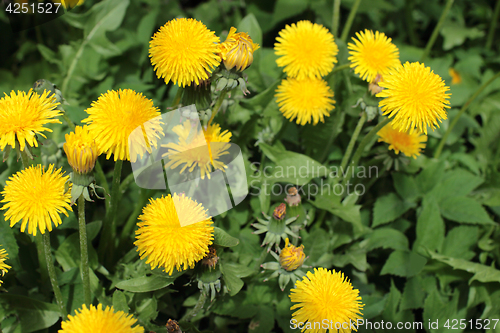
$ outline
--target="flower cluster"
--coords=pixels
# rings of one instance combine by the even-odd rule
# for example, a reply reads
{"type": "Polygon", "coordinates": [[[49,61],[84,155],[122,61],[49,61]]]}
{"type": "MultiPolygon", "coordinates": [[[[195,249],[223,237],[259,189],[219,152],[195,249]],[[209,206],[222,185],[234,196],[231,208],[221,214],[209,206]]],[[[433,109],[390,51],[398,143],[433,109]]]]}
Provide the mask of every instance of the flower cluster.
{"type": "Polygon", "coordinates": [[[282,80],[276,91],[276,99],[283,116],[291,121],[295,119],[297,124],[302,125],[309,123],[316,125],[319,121],[324,122],[324,117],[329,116],[334,107],[333,93],[326,81],[322,78],[331,72],[337,62],[336,56],[338,52],[338,48],[334,41],[334,37],[324,26],[308,21],[300,21],[295,24],[288,25],[280,32],[275,44],[275,54],[279,57],[276,61],[278,66],[282,67],[288,78],[282,80]]]}

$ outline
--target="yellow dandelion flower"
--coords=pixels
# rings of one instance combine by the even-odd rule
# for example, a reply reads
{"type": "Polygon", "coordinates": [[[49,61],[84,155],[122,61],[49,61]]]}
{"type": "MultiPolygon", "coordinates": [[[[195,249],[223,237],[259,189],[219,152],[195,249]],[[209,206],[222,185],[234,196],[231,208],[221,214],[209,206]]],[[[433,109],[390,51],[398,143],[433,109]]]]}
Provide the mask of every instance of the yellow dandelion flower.
{"type": "Polygon", "coordinates": [[[55,97],[49,97],[50,92],[46,91],[41,95],[37,94],[31,88],[28,93],[20,91],[16,92],[12,91],[10,95],[5,94],[5,97],[0,99],[0,149],[3,151],[7,144],[14,148],[17,139],[21,152],[25,149],[26,144],[32,147],[37,147],[38,145],[35,134],[39,134],[45,138],[43,131],[52,132],[52,130],[44,126],[51,123],[62,123],[54,118],[60,115],[61,111],[55,109],[60,104],[55,101],[55,97]]]}
{"type": "Polygon", "coordinates": [[[292,271],[302,266],[306,257],[306,256],[303,250],[304,249],[304,245],[297,247],[289,243],[289,238],[285,238],[285,247],[280,251],[279,260],[281,267],[287,271],[292,271]]]}
{"type": "Polygon", "coordinates": [[[206,211],[203,206],[185,195],[174,194],[172,198],[170,194],[168,196],[150,200],[149,204],[144,208],[139,220],[135,244],[142,260],[147,257],[146,263],[151,265],[151,268],[161,267],[171,275],[174,269],[183,270],[194,267],[195,263],[203,259],[208,252],[213,239],[213,229],[211,217],[207,216],[206,211]]]}
{"type": "Polygon", "coordinates": [[[107,306],[104,310],[102,304],[98,304],[97,308],[92,304],[89,308],[84,304],[81,310],[76,310],[74,316],[69,315],[67,320],[64,321],[60,324],[62,329],[57,332],[62,333],[86,333],[90,332],[95,333],[107,333],[111,332],[116,333],[144,333],[144,328],[138,325],[134,327],[132,327],[138,320],[134,319],[131,314],[127,314],[122,311],[115,312],[114,308],[107,306]]]}
{"type": "Polygon", "coordinates": [[[286,118],[292,121],[296,118],[296,123],[302,125],[312,122],[315,126],[319,121],[324,122],[324,117],[329,116],[330,111],[334,109],[333,91],[329,87],[327,82],[322,79],[308,78],[301,80],[291,78],[283,79],[276,91],[276,98],[280,110],[286,118]]]}
{"type": "Polygon", "coordinates": [[[357,38],[352,38],[355,44],[349,42],[348,47],[350,56],[348,59],[351,63],[350,67],[354,68],[354,72],[359,75],[364,80],[370,82],[374,81],[378,74],[383,76],[389,73],[390,70],[400,65],[399,54],[398,49],[385,34],[377,31],[374,33],[367,29],[363,32],[356,33],[357,38]]]}
{"type": "Polygon", "coordinates": [[[212,167],[217,170],[223,170],[228,167],[221,161],[221,157],[230,153],[227,151],[229,145],[222,144],[230,142],[232,133],[226,130],[221,133],[221,129],[219,125],[214,123],[208,126],[206,130],[202,131],[192,127],[192,123],[188,119],[182,124],[178,125],[173,128],[173,132],[177,134],[179,138],[178,143],[169,143],[163,146],[169,149],[165,155],[169,160],[165,166],[174,169],[183,164],[180,174],[187,169],[190,173],[198,167],[200,170],[202,180],[207,175],[209,180],[212,167]],[[217,143],[212,145],[210,143],[217,143]]]}
{"type": "Polygon", "coordinates": [[[304,323],[304,328],[301,332],[314,333],[325,333],[327,330],[316,325],[324,320],[335,323],[340,323],[340,327],[339,332],[352,332],[349,328],[349,324],[352,320],[355,324],[357,320],[361,318],[361,311],[363,306],[360,302],[361,298],[357,289],[353,289],[352,285],[344,276],[342,272],[331,271],[324,268],[315,268],[314,273],[308,272],[302,281],[295,282],[295,288],[291,290],[290,298],[293,303],[299,303],[292,306],[291,310],[297,309],[292,316],[298,322],[304,323]],[[347,323],[344,327],[342,327],[342,323],[347,323]]]}
{"type": "Polygon", "coordinates": [[[377,142],[384,142],[389,144],[389,150],[393,149],[397,155],[400,151],[407,156],[415,158],[420,155],[421,150],[425,148],[427,139],[427,136],[416,131],[408,132],[401,132],[393,128],[392,123],[389,123],[380,130],[377,134],[380,137],[377,142]]]}
{"type": "Polygon", "coordinates": [[[6,220],[10,220],[10,227],[12,227],[18,222],[22,220],[21,227],[21,232],[25,231],[28,224],[28,233],[36,237],[37,227],[43,235],[46,229],[52,232],[52,222],[56,227],[62,223],[59,213],[68,216],[67,211],[71,211],[70,203],[71,193],[71,184],[68,191],[64,188],[69,176],[63,176],[61,169],[54,170],[54,165],[50,164],[46,172],[41,165],[33,166],[18,172],[7,180],[3,191],[1,192],[4,197],[0,202],[5,203],[1,209],[6,211],[4,215],[6,220]]]}
{"type": "Polygon", "coordinates": [[[115,91],[113,90],[101,95],[86,111],[90,116],[81,122],[88,123],[88,129],[95,138],[98,148],[98,154],[105,153],[107,159],[114,153],[114,160],[128,160],[132,162],[136,162],[138,154],[141,158],[147,150],[151,154],[151,146],[157,147],[157,141],[163,133],[160,118],[161,114],[158,108],[154,107],[152,100],[146,98],[142,94],[129,89],[115,91]]]}
{"type": "Polygon", "coordinates": [[[451,85],[452,83],[452,85],[461,83],[462,82],[462,78],[459,72],[457,71],[453,68],[449,68],[448,72],[452,79],[451,85]]]}
{"type": "Polygon", "coordinates": [[[231,27],[230,31],[225,41],[220,46],[220,58],[222,59],[226,69],[230,70],[235,67],[238,71],[242,71],[248,67],[253,63],[253,54],[259,47],[259,45],[254,43],[249,35],[244,32],[236,33],[237,29],[233,27],[231,27]]]}
{"type": "Polygon", "coordinates": [[[288,76],[300,79],[308,78],[321,77],[330,73],[337,62],[336,56],[338,52],[338,48],[334,41],[334,37],[324,26],[307,21],[300,21],[289,26],[289,25],[279,32],[279,37],[276,38],[275,49],[275,54],[280,57],[276,60],[278,67],[284,67],[284,71],[288,76]]]}
{"type": "Polygon", "coordinates": [[[97,145],[94,138],[90,133],[86,124],[84,127],[76,126],[75,131],[65,135],[66,142],[64,143],[63,148],[68,158],[68,162],[74,171],[81,174],[86,174],[93,170],[98,156],[98,152],[97,145]]]}
{"type": "MultiPolygon", "coordinates": [[[[0,270],[2,277],[5,275],[11,267],[4,262],[8,259],[8,255],[5,249],[1,248],[0,251],[0,270]]],[[[1,286],[3,282],[1,279],[0,282],[0,286],[1,286]]]]}
{"type": "Polygon", "coordinates": [[[416,129],[420,132],[427,134],[427,127],[429,126],[434,130],[436,126],[439,127],[439,122],[447,118],[445,107],[449,109],[449,103],[448,99],[450,95],[446,93],[449,89],[439,75],[433,73],[430,68],[417,62],[413,63],[406,62],[405,64],[392,71],[390,75],[384,76],[384,80],[378,84],[385,89],[375,96],[384,98],[379,103],[384,115],[389,114],[389,117],[394,117],[393,121],[393,127],[400,131],[407,131],[411,129],[416,129]]]}
{"type": "Polygon", "coordinates": [[[181,86],[190,86],[194,81],[197,86],[200,82],[209,78],[209,74],[220,64],[220,58],[217,54],[219,50],[219,45],[220,39],[201,22],[194,19],[179,18],[169,21],[156,32],[150,42],[149,56],[156,72],[158,78],[164,78],[166,84],[172,82],[181,86]]]}

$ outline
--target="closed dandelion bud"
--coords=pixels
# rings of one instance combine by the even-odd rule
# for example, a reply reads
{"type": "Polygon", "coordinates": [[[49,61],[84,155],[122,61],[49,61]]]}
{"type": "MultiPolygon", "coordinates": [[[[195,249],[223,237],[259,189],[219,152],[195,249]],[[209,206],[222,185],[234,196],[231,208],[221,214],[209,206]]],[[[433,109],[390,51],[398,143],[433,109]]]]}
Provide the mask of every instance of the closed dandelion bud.
{"type": "Polygon", "coordinates": [[[63,146],[63,148],[68,158],[68,162],[74,171],[79,174],[88,174],[93,170],[98,156],[98,152],[97,145],[93,136],[89,133],[88,126],[76,126],[75,131],[65,135],[66,141],[63,146]]]}
{"type": "Polygon", "coordinates": [[[285,217],[286,213],[286,204],[282,203],[274,209],[273,216],[276,220],[281,220],[285,217]]]}
{"type": "Polygon", "coordinates": [[[280,266],[287,271],[292,271],[302,266],[303,263],[306,258],[305,254],[303,251],[304,246],[296,247],[289,243],[289,239],[286,237],[285,243],[285,247],[281,251],[279,258],[280,266]]]}
{"type": "Polygon", "coordinates": [[[249,35],[243,32],[236,33],[237,28],[231,27],[230,31],[225,41],[220,46],[220,56],[226,69],[230,70],[234,68],[238,71],[243,71],[251,65],[254,59],[253,54],[259,47],[259,45],[254,43],[249,35]]]}
{"type": "Polygon", "coordinates": [[[169,333],[182,333],[182,332],[179,325],[177,321],[170,319],[169,319],[166,325],[167,331],[169,333]]]}

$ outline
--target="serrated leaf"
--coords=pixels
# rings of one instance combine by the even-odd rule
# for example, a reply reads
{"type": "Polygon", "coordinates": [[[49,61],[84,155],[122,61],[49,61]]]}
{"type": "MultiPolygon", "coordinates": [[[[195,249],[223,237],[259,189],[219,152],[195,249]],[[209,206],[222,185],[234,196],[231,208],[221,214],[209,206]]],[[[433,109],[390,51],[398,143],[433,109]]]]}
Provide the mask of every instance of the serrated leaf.
{"type": "Polygon", "coordinates": [[[422,270],[425,265],[427,261],[425,257],[423,257],[416,253],[412,252],[396,250],[397,251],[392,252],[386,262],[381,271],[380,275],[390,274],[405,277],[409,277],[413,276],[417,274],[422,270]]]}
{"type": "Polygon", "coordinates": [[[377,228],[366,238],[367,242],[367,251],[369,251],[379,247],[386,249],[402,250],[404,251],[409,249],[409,243],[407,237],[401,232],[395,229],[391,228],[377,228]]]}
{"type": "Polygon", "coordinates": [[[115,311],[122,311],[126,313],[130,312],[129,311],[129,308],[125,294],[121,291],[119,290],[115,290],[113,294],[113,307],[115,311]]]}
{"type": "Polygon", "coordinates": [[[457,222],[479,224],[484,224],[495,225],[494,221],[489,216],[485,209],[476,201],[474,199],[462,196],[455,197],[444,198],[439,204],[442,215],[446,218],[457,222]]]}
{"type": "Polygon", "coordinates": [[[424,199],[422,206],[423,208],[417,220],[416,229],[416,235],[417,237],[414,244],[413,249],[419,251],[419,247],[422,246],[434,250],[441,250],[442,245],[445,237],[445,224],[440,214],[438,205],[435,201],[424,199]]]}
{"type": "Polygon", "coordinates": [[[136,293],[148,292],[157,290],[162,289],[174,283],[174,279],[170,278],[166,278],[158,275],[151,275],[127,280],[118,282],[115,286],[118,289],[136,293]]]}
{"type": "Polygon", "coordinates": [[[40,301],[35,299],[19,295],[12,294],[0,294],[0,304],[13,310],[17,317],[18,318],[21,332],[26,333],[34,332],[48,328],[55,324],[60,319],[60,311],[57,305],[40,301]]]}
{"type": "Polygon", "coordinates": [[[214,227],[214,245],[217,245],[227,247],[233,247],[239,244],[239,240],[237,238],[233,237],[227,233],[223,230],[217,227],[214,227]]]}
{"type": "Polygon", "coordinates": [[[378,198],[375,203],[373,211],[373,220],[372,227],[374,227],[394,221],[396,219],[406,212],[412,205],[402,200],[394,193],[390,193],[386,195],[378,198]]]}

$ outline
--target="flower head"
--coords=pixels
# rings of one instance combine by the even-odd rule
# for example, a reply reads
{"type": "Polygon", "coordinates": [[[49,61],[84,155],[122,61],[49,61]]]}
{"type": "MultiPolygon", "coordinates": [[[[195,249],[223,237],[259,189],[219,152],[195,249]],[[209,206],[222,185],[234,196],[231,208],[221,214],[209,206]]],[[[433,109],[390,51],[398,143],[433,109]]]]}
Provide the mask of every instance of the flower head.
{"type": "Polygon", "coordinates": [[[105,153],[107,159],[114,153],[114,160],[128,160],[132,162],[136,162],[138,154],[141,158],[146,151],[151,152],[151,146],[156,147],[158,139],[163,132],[160,119],[161,115],[158,108],[154,107],[152,100],[148,99],[141,94],[129,89],[120,90],[116,91],[112,90],[100,96],[86,111],[90,115],[81,122],[88,123],[88,129],[91,135],[95,137],[95,141],[98,147],[98,154],[105,153]]]}
{"type": "Polygon", "coordinates": [[[393,149],[397,155],[400,151],[407,156],[415,158],[420,155],[421,149],[425,148],[425,143],[427,140],[427,136],[423,134],[416,131],[406,132],[401,132],[393,128],[392,123],[389,123],[380,130],[377,134],[379,137],[378,142],[385,142],[389,144],[389,149],[393,149]]]}
{"type": "Polygon", "coordinates": [[[367,29],[363,32],[356,33],[357,38],[352,38],[355,44],[349,42],[348,47],[350,56],[348,59],[351,63],[351,68],[354,68],[354,72],[360,75],[361,79],[371,82],[376,78],[377,74],[384,75],[389,73],[390,70],[400,65],[399,54],[398,49],[385,34],[377,31],[374,33],[367,29]]]}
{"type": "Polygon", "coordinates": [[[462,78],[459,72],[453,68],[449,68],[448,72],[452,79],[451,83],[452,85],[461,83],[462,82],[462,78]]]}
{"type": "Polygon", "coordinates": [[[306,258],[305,254],[303,250],[304,249],[304,245],[297,247],[289,243],[289,239],[286,238],[284,247],[281,251],[279,256],[279,260],[281,267],[287,271],[292,271],[302,266],[306,258]]]}
{"type": "Polygon", "coordinates": [[[407,131],[411,129],[418,129],[418,131],[427,134],[427,127],[429,126],[433,129],[438,126],[440,121],[447,118],[445,108],[449,108],[447,99],[451,95],[446,93],[449,89],[439,75],[433,73],[430,69],[423,64],[406,62],[404,65],[400,66],[388,75],[384,77],[384,81],[378,84],[385,89],[375,96],[385,98],[378,103],[385,115],[389,114],[389,117],[394,117],[392,122],[395,129],[402,131],[407,131]]]}
{"type": "Polygon", "coordinates": [[[199,168],[203,180],[206,174],[210,180],[211,168],[222,170],[228,167],[221,161],[221,156],[228,154],[229,145],[223,144],[229,142],[232,135],[227,129],[221,133],[221,129],[219,125],[214,123],[209,125],[204,131],[192,126],[193,124],[190,120],[186,120],[183,124],[178,125],[173,128],[173,132],[177,134],[179,138],[178,143],[169,143],[163,146],[170,149],[165,153],[169,161],[165,166],[174,169],[182,165],[181,173],[185,171],[192,172],[195,168],[199,168]]]}
{"type": "Polygon", "coordinates": [[[15,149],[16,139],[22,152],[25,148],[26,144],[32,147],[37,147],[38,145],[35,134],[39,134],[45,138],[43,131],[52,132],[52,130],[44,126],[51,123],[62,123],[55,118],[62,113],[56,109],[59,103],[56,103],[52,94],[49,98],[50,92],[46,91],[41,95],[37,94],[31,88],[28,93],[20,91],[11,91],[10,96],[6,94],[0,101],[0,149],[3,150],[8,145],[15,149]]]}
{"type": "Polygon", "coordinates": [[[76,310],[74,316],[69,315],[67,320],[63,321],[61,324],[62,329],[57,332],[62,333],[85,333],[89,332],[96,333],[106,333],[110,332],[119,333],[144,333],[144,328],[138,325],[134,327],[132,327],[138,320],[122,311],[114,311],[113,307],[107,307],[103,310],[102,304],[98,304],[97,308],[92,304],[89,308],[84,304],[81,310],[76,310]]]}
{"type": "Polygon", "coordinates": [[[344,276],[342,272],[331,271],[324,268],[315,268],[314,273],[308,272],[302,281],[295,282],[295,288],[291,290],[290,298],[293,303],[299,303],[292,306],[290,310],[298,310],[293,313],[293,318],[299,322],[305,323],[302,332],[313,333],[325,333],[327,329],[319,328],[313,324],[316,322],[322,322],[324,319],[334,323],[340,323],[341,328],[338,332],[351,332],[351,329],[342,327],[342,323],[347,323],[348,327],[351,321],[355,322],[361,318],[361,312],[363,306],[360,302],[361,298],[357,289],[353,289],[351,284],[344,276]]]}
{"type": "MultiPolygon", "coordinates": [[[[11,267],[5,263],[5,260],[8,259],[8,255],[5,249],[1,248],[3,249],[0,249],[0,268],[1,276],[3,277],[8,271],[11,267]]],[[[1,279],[0,282],[0,286],[1,286],[3,282],[1,279]]]]}
{"type": "Polygon", "coordinates": [[[143,210],[143,214],[139,218],[138,229],[136,233],[136,243],[141,259],[148,257],[146,263],[151,265],[151,268],[161,267],[171,275],[174,269],[183,270],[194,267],[195,263],[201,260],[208,252],[213,239],[213,229],[211,217],[207,216],[206,211],[203,206],[185,195],[174,195],[151,200],[143,210]]]}
{"type": "Polygon", "coordinates": [[[21,227],[21,232],[24,232],[28,224],[28,233],[36,236],[37,227],[43,235],[46,229],[52,232],[52,222],[56,227],[62,222],[59,214],[62,213],[68,216],[67,211],[71,211],[70,203],[71,193],[64,187],[69,177],[70,176],[63,176],[61,169],[54,170],[54,165],[50,164],[46,172],[41,165],[33,166],[18,172],[7,180],[3,191],[1,192],[4,198],[1,202],[6,204],[0,209],[5,210],[5,219],[10,221],[10,227],[12,227],[18,222],[22,220],[21,227]]]}
{"type": "Polygon", "coordinates": [[[259,45],[254,43],[249,35],[244,32],[236,33],[237,28],[231,27],[230,31],[225,41],[220,46],[220,58],[222,59],[226,69],[230,70],[235,67],[238,71],[242,71],[251,65],[253,61],[253,54],[259,47],[259,45]]]}
{"type": "Polygon", "coordinates": [[[308,78],[301,80],[291,78],[283,79],[276,91],[276,98],[280,110],[286,118],[292,121],[296,118],[296,123],[302,125],[312,122],[315,126],[319,121],[324,122],[324,117],[329,116],[330,112],[334,107],[333,93],[324,79],[308,78]]]}
{"type": "Polygon", "coordinates": [[[149,54],[158,78],[164,78],[166,84],[172,82],[181,86],[190,86],[194,81],[197,85],[201,81],[209,78],[209,74],[220,64],[220,58],[217,54],[219,50],[219,38],[201,22],[194,19],[179,18],[169,21],[156,32],[150,42],[149,54]]]}
{"type": "Polygon", "coordinates": [[[65,135],[66,142],[64,143],[63,148],[68,158],[68,162],[74,171],[81,174],[86,174],[93,170],[98,156],[98,152],[97,145],[94,138],[90,133],[86,124],[84,127],[76,126],[75,131],[65,135]]]}
{"type": "Polygon", "coordinates": [[[330,73],[337,62],[336,56],[338,52],[338,48],[334,41],[334,37],[324,26],[308,21],[300,21],[289,26],[289,25],[279,32],[279,37],[276,38],[275,49],[275,54],[280,57],[276,60],[278,67],[284,67],[284,71],[288,76],[300,79],[308,78],[321,77],[330,73]]]}

